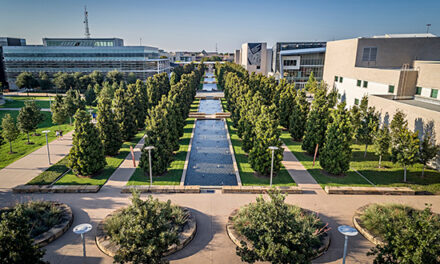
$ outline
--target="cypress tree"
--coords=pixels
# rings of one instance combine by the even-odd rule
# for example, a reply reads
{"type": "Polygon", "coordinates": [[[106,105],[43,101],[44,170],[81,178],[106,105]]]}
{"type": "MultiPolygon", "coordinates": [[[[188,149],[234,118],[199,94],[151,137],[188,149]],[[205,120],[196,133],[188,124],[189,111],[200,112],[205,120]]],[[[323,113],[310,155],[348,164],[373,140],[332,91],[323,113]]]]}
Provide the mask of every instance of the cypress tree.
{"type": "Polygon", "coordinates": [[[97,121],[97,127],[99,131],[99,135],[103,146],[105,156],[106,155],[112,156],[117,154],[122,145],[122,137],[119,126],[117,122],[114,114],[112,110],[112,101],[109,97],[104,97],[99,100],[98,106],[97,121]]]}
{"type": "Polygon", "coordinates": [[[85,93],[85,101],[86,105],[93,106],[97,105],[96,104],[96,95],[94,89],[91,84],[89,84],[85,93]]]}
{"type": "Polygon", "coordinates": [[[58,125],[63,124],[66,120],[68,116],[67,111],[64,104],[63,99],[63,97],[59,95],[58,94],[55,98],[54,102],[52,102],[51,106],[52,118],[52,122],[58,124],[58,125]]]}
{"type": "Polygon", "coordinates": [[[116,120],[120,127],[121,134],[124,141],[130,140],[135,134],[137,130],[136,123],[136,118],[135,114],[134,107],[131,100],[128,95],[125,85],[121,82],[120,88],[115,92],[115,96],[113,100],[113,106],[116,120]]]}
{"type": "Polygon", "coordinates": [[[43,117],[40,111],[40,108],[36,105],[35,101],[25,101],[25,105],[20,110],[17,119],[18,126],[20,130],[24,133],[27,133],[27,144],[34,144],[30,142],[29,133],[34,131],[37,129],[38,125],[43,119],[43,117]]]}
{"type": "Polygon", "coordinates": [[[408,123],[406,119],[406,115],[400,110],[397,110],[397,111],[393,117],[392,122],[391,120],[390,131],[391,137],[393,144],[397,144],[394,142],[398,142],[400,137],[400,133],[403,129],[407,129],[408,127],[408,123]]]}
{"type": "Polygon", "coordinates": [[[76,113],[78,109],[85,110],[85,103],[80,94],[78,90],[69,89],[66,93],[66,95],[64,98],[64,107],[69,117],[69,124],[72,125],[72,116],[76,113]]]}
{"type": "Polygon", "coordinates": [[[316,145],[319,144],[319,147],[322,147],[325,140],[325,134],[329,119],[329,115],[328,104],[326,96],[326,91],[323,89],[318,89],[315,94],[307,120],[305,133],[302,145],[302,149],[306,151],[308,154],[313,155],[315,151],[316,145]]]}
{"type": "Polygon", "coordinates": [[[136,123],[138,128],[140,129],[144,128],[145,124],[145,121],[148,109],[148,101],[146,85],[140,80],[137,80],[135,86],[136,89],[135,94],[137,104],[135,105],[136,111],[135,110],[136,116],[136,123]]]}
{"type": "Polygon", "coordinates": [[[297,95],[295,99],[296,102],[292,110],[292,113],[289,119],[289,132],[292,138],[296,141],[300,141],[303,139],[308,113],[309,113],[310,105],[306,98],[306,94],[304,90],[300,90],[297,95]]]}
{"type": "Polygon", "coordinates": [[[350,144],[352,135],[349,112],[345,108],[345,102],[339,104],[337,109],[333,113],[333,122],[328,125],[325,142],[323,148],[321,149],[319,162],[323,169],[332,174],[338,175],[343,174],[348,171],[350,166],[351,152],[350,144]]]}
{"type": "Polygon", "coordinates": [[[378,130],[377,133],[375,133],[373,142],[376,156],[377,155],[379,155],[379,163],[378,167],[381,168],[381,164],[382,158],[385,154],[389,153],[390,146],[391,140],[389,129],[387,125],[383,125],[383,127],[378,130]]]}
{"type": "Polygon", "coordinates": [[[313,71],[312,71],[306,84],[305,85],[305,90],[311,93],[316,93],[318,89],[318,83],[314,76],[314,75],[313,71]]]}
{"type": "Polygon", "coordinates": [[[73,173],[77,175],[86,176],[92,175],[102,169],[106,164],[103,146],[99,136],[99,130],[90,122],[91,120],[90,115],[83,110],[78,110],[74,117],[75,117],[73,140],[73,145],[69,153],[68,160],[68,167],[72,169],[73,173]]]}
{"type": "Polygon", "coordinates": [[[294,84],[290,84],[286,85],[283,91],[281,91],[279,103],[279,107],[280,125],[286,128],[290,127],[289,126],[289,119],[293,112],[296,103],[295,99],[297,95],[297,93],[294,87],[294,84]]]}

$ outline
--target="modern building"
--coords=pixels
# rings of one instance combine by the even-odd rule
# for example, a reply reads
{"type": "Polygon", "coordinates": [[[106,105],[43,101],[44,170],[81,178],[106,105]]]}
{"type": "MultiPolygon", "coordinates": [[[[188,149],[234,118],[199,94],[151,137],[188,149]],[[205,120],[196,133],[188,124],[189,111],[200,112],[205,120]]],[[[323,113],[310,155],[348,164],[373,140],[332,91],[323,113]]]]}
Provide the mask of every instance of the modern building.
{"type": "Polygon", "coordinates": [[[4,37],[0,37],[0,80],[1,86],[8,87],[9,87],[8,83],[6,79],[6,75],[4,67],[3,58],[3,47],[10,46],[22,46],[26,45],[26,41],[25,39],[15,38],[4,37]]]}
{"type": "Polygon", "coordinates": [[[243,43],[240,52],[240,63],[250,74],[251,72],[260,73],[266,76],[270,71],[271,64],[272,50],[267,48],[267,43],[243,43]]]}
{"type": "Polygon", "coordinates": [[[241,63],[241,54],[240,50],[235,50],[234,53],[234,63],[239,64],[241,63]]]}
{"type": "Polygon", "coordinates": [[[160,59],[158,48],[146,46],[124,46],[122,39],[115,38],[107,39],[96,38],[80,39],[61,39],[45,38],[42,45],[14,46],[8,46],[3,48],[4,65],[7,79],[11,88],[16,88],[15,83],[15,79],[20,73],[25,71],[30,72],[36,75],[41,71],[46,72],[50,76],[58,72],[66,72],[71,73],[75,72],[90,73],[96,70],[106,73],[110,71],[117,70],[127,74],[132,72],[140,79],[145,79],[157,73],[166,72],[170,73],[170,65],[168,59],[160,59]]]}
{"type": "Polygon", "coordinates": [[[337,89],[340,100],[346,101],[348,107],[359,104],[364,95],[368,95],[369,101],[369,106],[374,106],[381,114],[382,122],[389,123],[397,110],[402,110],[407,116],[408,124],[410,129],[418,130],[420,136],[425,133],[423,126],[431,123],[439,141],[440,137],[440,38],[430,34],[398,34],[364,38],[351,39],[328,42],[327,46],[324,73],[324,80],[329,86],[337,89]]]}

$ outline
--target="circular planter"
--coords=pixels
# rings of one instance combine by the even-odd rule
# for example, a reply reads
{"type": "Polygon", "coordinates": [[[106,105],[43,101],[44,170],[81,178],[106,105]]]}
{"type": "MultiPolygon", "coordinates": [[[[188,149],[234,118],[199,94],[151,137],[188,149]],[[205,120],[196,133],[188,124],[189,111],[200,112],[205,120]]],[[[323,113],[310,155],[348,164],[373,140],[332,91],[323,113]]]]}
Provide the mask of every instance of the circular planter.
{"type": "MultiPolygon", "coordinates": [[[[69,229],[72,224],[73,220],[73,214],[71,208],[67,204],[56,202],[50,202],[55,206],[62,210],[62,217],[60,223],[54,226],[47,231],[33,238],[34,240],[34,244],[43,247],[47,245],[58,238],[62,235],[69,229]]],[[[13,209],[13,207],[5,207],[0,210],[6,210],[13,209]]]]}
{"type": "MultiPolygon", "coordinates": [[[[228,221],[226,225],[226,229],[229,237],[236,246],[241,248],[242,247],[240,242],[242,241],[246,242],[249,248],[252,248],[252,244],[251,242],[247,240],[247,238],[240,234],[238,232],[235,228],[233,223],[233,219],[238,213],[239,209],[235,209],[230,215],[228,219],[228,221]]],[[[311,260],[315,259],[323,255],[327,250],[330,244],[331,238],[329,233],[324,233],[321,238],[322,245],[321,246],[316,252],[316,256],[314,256],[311,260]]],[[[301,210],[306,211],[304,212],[312,213],[311,211],[301,208],[301,210]]]]}
{"type": "Polygon", "coordinates": [[[376,245],[382,244],[384,243],[382,239],[381,238],[374,235],[368,230],[363,226],[362,221],[360,217],[364,213],[365,209],[369,207],[372,204],[368,204],[366,205],[361,207],[356,210],[354,215],[353,218],[353,223],[356,229],[368,240],[372,243],[376,245]]]}
{"type": "MultiPolygon", "coordinates": [[[[182,249],[191,242],[195,235],[197,230],[197,225],[196,220],[194,216],[189,209],[185,207],[181,207],[183,211],[188,212],[188,220],[183,228],[183,231],[179,233],[179,245],[175,244],[171,245],[168,249],[163,255],[166,256],[170,255],[182,249]]],[[[125,208],[121,208],[109,214],[99,223],[97,227],[96,236],[95,240],[98,247],[103,253],[113,258],[119,248],[119,246],[112,242],[110,238],[104,228],[106,220],[112,216],[123,210],[125,208]]]]}

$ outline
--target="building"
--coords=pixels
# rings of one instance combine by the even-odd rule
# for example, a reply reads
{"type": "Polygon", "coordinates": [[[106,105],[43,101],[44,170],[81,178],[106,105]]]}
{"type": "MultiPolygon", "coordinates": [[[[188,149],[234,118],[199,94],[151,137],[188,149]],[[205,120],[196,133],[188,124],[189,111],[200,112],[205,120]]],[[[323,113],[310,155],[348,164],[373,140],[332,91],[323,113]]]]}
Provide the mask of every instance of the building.
{"type": "Polygon", "coordinates": [[[132,72],[140,79],[145,79],[157,73],[166,72],[170,73],[170,65],[168,59],[160,59],[158,48],[146,46],[124,46],[122,39],[115,38],[107,39],[98,38],[78,39],[59,39],[45,38],[42,45],[12,46],[7,46],[3,48],[4,67],[7,79],[10,85],[11,89],[16,88],[15,83],[15,79],[20,73],[25,71],[30,72],[37,76],[40,71],[46,72],[50,76],[58,72],[66,72],[71,73],[75,72],[90,73],[96,70],[105,73],[116,70],[127,74],[132,72]]]}
{"type": "Polygon", "coordinates": [[[24,39],[14,38],[4,37],[0,37],[0,81],[1,85],[0,86],[9,87],[9,85],[6,79],[6,75],[4,67],[3,58],[3,47],[10,46],[22,46],[26,45],[26,40],[24,39]]]}
{"type": "Polygon", "coordinates": [[[272,54],[271,49],[267,50],[267,43],[243,43],[240,52],[240,63],[250,74],[251,72],[260,73],[266,76],[270,72],[271,58],[272,54]]]}
{"type": "Polygon", "coordinates": [[[235,50],[234,53],[234,63],[239,64],[241,64],[241,57],[240,50],[235,50]]]}
{"type": "Polygon", "coordinates": [[[414,34],[400,35],[389,35],[366,38],[360,38],[328,42],[327,47],[324,71],[324,81],[338,90],[339,100],[347,102],[348,107],[359,104],[364,95],[368,95],[369,105],[375,107],[381,114],[381,121],[388,124],[399,109],[406,114],[409,128],[419,132],[419,136],[425,135],[427,124],[437,136],[437,144],[440,138],[440,38],[430,34],[414,34]]]}

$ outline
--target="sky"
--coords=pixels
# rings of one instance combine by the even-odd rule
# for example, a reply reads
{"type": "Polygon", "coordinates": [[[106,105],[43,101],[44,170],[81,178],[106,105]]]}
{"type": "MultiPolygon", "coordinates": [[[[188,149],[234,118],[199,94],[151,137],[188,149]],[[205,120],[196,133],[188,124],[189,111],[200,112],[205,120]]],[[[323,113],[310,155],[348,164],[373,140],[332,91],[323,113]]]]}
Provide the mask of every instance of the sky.
{"type": "Polygon", "coordinates": [[[169,51],[215,51],[217,45],[219,52],[232,52],[246,42],[267,42],[269,47],[280,41],[327,41],[366,36],[382,35],[388,33],[426,33],[426,24],[432,24],[430,32],[440,36],[440,0],[277,0],[155,0],[0,0],[0,36],[25,38],[28,44],[41,44],[43,37],[84,37],[83,10],[87,4],[91,37],[116,37],[124,39],[125,45],[139,45],[142,38],[142,45],[154,46],[169,51]]]}

